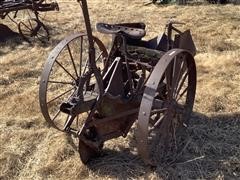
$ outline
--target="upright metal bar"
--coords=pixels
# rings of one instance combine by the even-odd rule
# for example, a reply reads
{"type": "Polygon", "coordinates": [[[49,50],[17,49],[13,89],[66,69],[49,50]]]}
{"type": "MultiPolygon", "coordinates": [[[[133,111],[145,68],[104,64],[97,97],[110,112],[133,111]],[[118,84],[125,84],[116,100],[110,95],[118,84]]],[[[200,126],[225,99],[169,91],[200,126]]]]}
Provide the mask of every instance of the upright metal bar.
{"type": "Polygon", "coordinates": [[[103,87],[102,83],[101,74],[100,70],[97,68],[95,60],[95,53],[94,42],[92,32],[91,24],[89,16],[87,1],[88,0],[80,0],[81,2],[81,6],[84,19],[85,23],[85,25],[87,33],[89,45],[89,70],[93,72],[95,77],[96,78],[99,90],[99,96],[101,97],[103,93],[103,87]]]}
{"type": "Polygon", "coordinates": [[[95,52],[93,38],[91,26],[91,22],[90,21],[88,9],[87,0],[81,0],[82,4],[82,10],[85,23],[85,25],[87,33],[89,44],[89,55],[90,65],[94,64],[95,56],[95,52]]]}

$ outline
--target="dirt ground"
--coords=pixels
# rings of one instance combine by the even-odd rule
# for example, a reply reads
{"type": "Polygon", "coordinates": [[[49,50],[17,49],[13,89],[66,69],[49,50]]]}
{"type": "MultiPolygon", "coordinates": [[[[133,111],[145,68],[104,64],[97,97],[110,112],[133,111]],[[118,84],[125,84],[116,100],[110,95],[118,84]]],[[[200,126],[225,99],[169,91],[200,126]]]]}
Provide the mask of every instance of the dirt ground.
{"type": "MultiPolygon", "coordinates": [[[[79,159],[77,150],[70,137],[48,126],[40,112],[38,97],[39,80],[43,66],[50,51],[66,36],[74,32],[85,31],[79,5],[74,1],[59,0],[60,11],[47,13],[44,21],[50,30],[51,38],[47,46],[36,41],[32,46],[18,38],[14,38],[0,45],[0,179],[110,179],[240,179],[240,63],[240,6],[228,5],[212,5],[206,4],[182,6],[170,5],[166,6],[144,5],[144,0],[94,0],[88,1],[92,24],[99,22],[119,23],[124,22],[145,22],[147,26],[146,40],[163,32],[164,26],[170,17],[187,23],[179,28],[185,29],[190,28],[197,47],[196,63],[197,67],[197,91],[194,109],[189,128],[190,140],[181,157],[176,162],[168,164],[160,164],[154,169],[144,165],[137,153],[134,130],[130,131],[127,138],[120,138],[109,141],[104,147],[103,156],[90,162],[88,166],[84,166],[79,159]]],[[[97,33],[94,27],[94,34],[100,38],[108,47],[110,43],[111,37],[97,33]]],[[[0,21],[14,30],[18,30],[16,26],[7,19],[0,21]]]]}

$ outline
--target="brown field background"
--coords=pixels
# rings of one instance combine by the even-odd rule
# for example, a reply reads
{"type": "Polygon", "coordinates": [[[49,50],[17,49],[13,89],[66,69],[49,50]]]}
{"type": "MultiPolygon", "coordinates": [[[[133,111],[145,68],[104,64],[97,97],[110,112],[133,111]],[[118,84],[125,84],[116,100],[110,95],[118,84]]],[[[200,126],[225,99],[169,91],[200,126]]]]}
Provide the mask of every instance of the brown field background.
{"type": "MultiPolygon", "coordinates": [[[[0,179],[140,179],[240,179],[240,173],[240,6],[228,5],[211,5],[207,4],[183,6],[171,5],[167,6],[143,5],[145,1],[141,0],[89,0],[89,7],[92,23],[101,22],[117,23],[124,22],[145,22],[147,26],[147,39],[155,36],[162,32],[165,24],[170,17],[187,23],[181,29],[190,28],[198,50],[196,60],[198,77],[197,84],[197,91],[194,111],[189,129],[192,139],[179,161],[167,166],[161,164],[154,170],[144,164],[137,154],[133,130],[126,138],[120,138],[107,142],[103,152],[104,156],[93,161],[87,166],[82,165],[76,148],[73,144],[70,137],[47,126],[40,112],[38,97],[39,80],[43,66],[49,53],[58,42],[71,33],[84,30],[83,21],[79,5],[74,1],[67,1],[59,0],[60,12],[47,12],[45,23],[50,28],[51,39],[48,45],[43,45],[37,42],[32,46],[17,40],[12,40],[0,45],[0,179]]],[[[94,28],[94,34],[100,38],[108,47],[111,37],[97,33],[94,28]]],[[[0,22],[8,25],[14,30],[18,29],[10,21],[1,19],[0,22]]]]}

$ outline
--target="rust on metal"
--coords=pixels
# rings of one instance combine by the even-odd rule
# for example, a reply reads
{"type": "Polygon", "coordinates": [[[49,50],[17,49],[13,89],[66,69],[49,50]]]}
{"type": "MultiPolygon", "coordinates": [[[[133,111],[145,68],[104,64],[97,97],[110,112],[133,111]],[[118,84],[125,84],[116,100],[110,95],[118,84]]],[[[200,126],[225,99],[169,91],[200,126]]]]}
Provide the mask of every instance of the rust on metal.
{"type": "Polygon", "coordinates": [[[19,33],[25,41],[31,42],[31,38],[35,38],[43,42],[50,39],[49,38],[49,32],[47,28],[43,23],[39,15],[40,13],[38,12],[44,12],[56,10],[59,10],[59,5],[55,2],[48,3],[46,0],[1,0],[0,3],[0,17],[1,19],[5,19],[7,17],[13,22],[17,25],[19,33]],[[22,10],[27,11],[28,19],[23,19],[19,22],[16,21],[16,17],[18,16],[19,12],[20,11],[24,11],[22,10]]]}
{"type": "Polygon", "coordinates": [[[40,105],[42,113],[47,122],[57,129],[67,133],[74,134],[79,140],[79,151],[82,162],[86,163],[92,158],[98,156],[102,149],[105,141],[121,136],[125,137],[135,122],[137,123],[136,135],[138,151],[146,164],[155,165],[150,139],[153,134],[156,136],[159,131],[162,138],[166,140],[174,136],[175,130],[187,126],[192,110],[194,102],[196,87],[196,71],[195,62],[193,57],[196,53],[196,49],[189,30],[183,32],[176,28],[174,24],[183,24],[175,21],[169,21],[166,26],[166,32],[147,41],[141,39],[146,35],[145,23],[132,23],[114,24],[98,23],[96,27],[98,31],[112,36],[112,47],[107,51],[104,45],[98,38],[93,36],[88,11],[87,0],[81,0],[80,3],[85,21],[86,30],[86,34],[73,34],[61,41],[51,52],[45,64],[40,81],[39,96],[40,105]]]}

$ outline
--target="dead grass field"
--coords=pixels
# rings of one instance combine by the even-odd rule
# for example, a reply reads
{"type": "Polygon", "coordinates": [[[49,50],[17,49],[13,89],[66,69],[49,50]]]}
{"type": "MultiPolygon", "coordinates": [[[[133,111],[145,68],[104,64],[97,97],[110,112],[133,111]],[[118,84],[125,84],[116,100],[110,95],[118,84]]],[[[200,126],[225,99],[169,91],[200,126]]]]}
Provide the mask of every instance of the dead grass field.
{"type": "MultiPolygon", "coordinates": [[[[38,102],[38,84],[43,65],[51,49],[62,39],[67,35],[75,32],[84,30],[80,9],[76,2],[59,0],[60,12],[48,12],[46,23],[49,27],[52,35],[49,45],[43,46],[37,43],[31,46],[18,40],[14,40],[0,45],[0,179],[109,179],[216,179],[240,179],[240,66],[240,6],[226,5],[222,6],[214,5],[184,6],[156,6],[152,5],[143,6],[144,0],[89,0],[90,11],[92,22],[107,22],[111,23],[139,21],[147,23],[147,39],[161,33],[167,20],[172,17],[187,23],[182,28],[190,28],[198,50],[196,60],[198,76],[196,100],[190,128],[191,141],[181,157],[176,163],[168,165],[160,164],[155,170],[145,166],[137,154],[135,143],[134,133],[131,131],[126,139],[121,138],[107,142],[104,151],[105,156],[92,161],[87,167],[81,164],[76,148],[72,143],[71,138],[47,125],[40,113],[38,102]]],[[[111,38],[97,33],[93,32],[108,45],[111,38]]],[[[17,29],[7,20],[0,20],[12,27],[12,29],[17,29]]]]}

